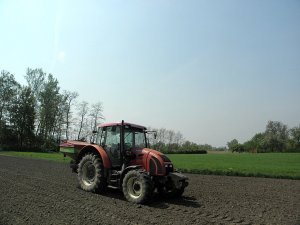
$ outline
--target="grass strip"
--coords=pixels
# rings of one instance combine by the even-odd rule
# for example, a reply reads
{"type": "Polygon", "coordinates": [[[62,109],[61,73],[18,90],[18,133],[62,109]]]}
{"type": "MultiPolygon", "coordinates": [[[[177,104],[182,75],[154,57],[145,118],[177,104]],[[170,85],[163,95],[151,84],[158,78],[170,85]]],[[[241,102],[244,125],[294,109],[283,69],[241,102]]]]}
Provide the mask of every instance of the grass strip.
{"type": "Polygon", "coordinates": [[[300,153],[272,153],[258,154],[244,153],[240,154],[218,154],[196,155],[178,155],[172,154],[168,155],[176,167],[183,172],[202,174],[209,174],[233,176],[265,177],[271,178],[300,179],[300,153]]]}
{"type": "MultiPolygon", "coordinates": [[[[168,156],[172,161],[177,169],[183,172],[196,174],[219,175],[249,177],[282,178],[280,179],[295,179],[300,180],[300,153],[275,153],[255,154],[243,153],[241,154],[208,154],[204,155],[178,154],[170,154],[168,156]]],[[[0,151],[0,155],[47,160],[65,163],[69,163],[71,159],[68,157],[63,157],[63,153],[50,153],[30,152],[0,151]]]]}
{"type": "Polygon", "coordinates": [[[50,152],[52,153],[34,152],[26,152],[8,151],[0,151],[0,155],[17,157],[28,158],[38,159],[45,160],[60,162],[65,163],[69,163],[71,159],[68,157],[64,157],[62,153],[50,152]]]}

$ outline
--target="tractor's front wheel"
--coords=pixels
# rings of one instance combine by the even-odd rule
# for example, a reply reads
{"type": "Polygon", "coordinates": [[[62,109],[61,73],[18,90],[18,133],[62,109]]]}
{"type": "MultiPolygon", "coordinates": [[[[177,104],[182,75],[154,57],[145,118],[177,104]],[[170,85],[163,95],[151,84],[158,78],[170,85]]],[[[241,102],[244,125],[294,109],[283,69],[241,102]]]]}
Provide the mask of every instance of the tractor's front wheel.
{"type": "Polygon", "coordinates": [[[149,175],[146,174],[141,171],[132,170],[127,173],[124,178],[122,186],[124,195],[128,201],[138,204],[143,204],[148,202],[151,200],[153,193],[153,184],[149,175]]]}
{"type": "Polygon", "coordinates": [[[86,154],[81,160],[78,166],[78,178],[79,184],[82,189],[86,191],[93,192],[101,192],[106,188],[107,184],[107,183],[104,177],[103,166],[101,158],[94,154],[86,154]]]}

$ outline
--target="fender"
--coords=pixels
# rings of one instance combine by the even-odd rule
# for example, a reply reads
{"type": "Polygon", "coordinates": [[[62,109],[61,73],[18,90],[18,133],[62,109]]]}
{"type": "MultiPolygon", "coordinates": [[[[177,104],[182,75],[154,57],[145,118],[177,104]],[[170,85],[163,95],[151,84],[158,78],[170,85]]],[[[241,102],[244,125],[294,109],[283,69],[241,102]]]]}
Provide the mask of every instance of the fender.
{"type": "Polygon", "coordinates": [[[77,161],[80,161],[84,154],[88,152],[93,152],[97,153],[101,156],[103,164],[103,167],[106,169],[110,169],[111,167],[111,163],[109,158],[107,154],[104,149],[100,146],[96,145],[86,145],[81,149],[77,159],[77,161]]]}
{"type": "Polygon", "coordinates": [[[128,171],[136,169],[142,169],[142,166],[140,165],[135,165],[133,166],[129,166],[124,169],[121,174],[121,177],[123,177],[128,171]]]}

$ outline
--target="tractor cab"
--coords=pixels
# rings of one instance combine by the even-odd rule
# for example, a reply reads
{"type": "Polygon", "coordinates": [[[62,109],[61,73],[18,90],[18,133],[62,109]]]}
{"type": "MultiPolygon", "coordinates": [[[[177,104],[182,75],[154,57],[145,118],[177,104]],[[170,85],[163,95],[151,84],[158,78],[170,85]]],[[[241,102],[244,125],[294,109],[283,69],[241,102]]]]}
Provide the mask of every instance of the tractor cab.
{"type": "Polygon", "coordinates": [[[107,123],[101,124],[98,128],[97,134],[96,143],[104,149],[107,153],[112,165],[112,167],[117,169],[121,167],[126,159],[130,159],[134,155],[132,154],[135,150],[139,150],[149,147],[147,146],[146,131],[146,127],[134,124],[121,122],[117,123],[107,123]]]}

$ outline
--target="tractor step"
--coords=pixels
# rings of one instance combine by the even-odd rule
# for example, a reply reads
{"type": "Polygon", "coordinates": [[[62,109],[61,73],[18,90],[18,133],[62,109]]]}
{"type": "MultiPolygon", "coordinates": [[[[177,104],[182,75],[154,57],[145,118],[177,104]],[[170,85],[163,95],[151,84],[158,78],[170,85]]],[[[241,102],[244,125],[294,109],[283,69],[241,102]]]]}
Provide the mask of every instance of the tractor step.
{"type": "Polygon", "coordinates": [[[114,170],[113,170],[110,176],[109,180],[109,184],[113,186],[118,187],[120,183],[120,178],[121,174],[120,171],[114,170]]]}

